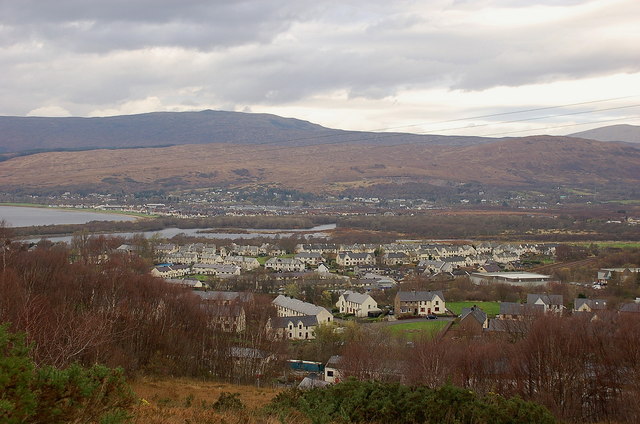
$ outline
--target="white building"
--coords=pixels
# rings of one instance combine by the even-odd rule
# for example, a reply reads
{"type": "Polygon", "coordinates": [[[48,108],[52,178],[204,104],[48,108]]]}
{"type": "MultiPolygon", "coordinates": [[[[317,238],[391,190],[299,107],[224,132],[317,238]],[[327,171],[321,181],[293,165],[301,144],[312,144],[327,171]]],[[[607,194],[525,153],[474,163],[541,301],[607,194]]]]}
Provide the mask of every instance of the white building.
{"type": "Polygon", "coordinates": [[[362,294],[351,291],[346,291],[341,294],[335,306],[339,309],[340,313],[353,314],[357,317],[367,317],[369,312],[376,312],[380,311],[375,300],[369,294],[362,294]]]}
{"type": "Polygon", "coordinates": [[[552,276],[526,272],[490,272],[486,273],[471,273],[470,276],[471,281],[475,284],[483,284],[500,283],[520,286],[533,285],[542,285],[547,284],[551,279],[552,276]]]}
{"type": "Polygon", "coordinates": [[[288,297],[283,295],[279,295],[273,300],[272,304],[276,307],[278,317],[310,316],[315,316],[319,324],[327,323],[333,321],[333,315],[326,309],[322,307],[293,298],[288,297]]]}
{"type": "Polygon", "coordinates": [[[291,258],[269,258],[265,263],[265,268],[275,270],[273,271],[294,272],[302,272],[306,270],[306,265],[302,262],[297,259],[291,258]]]}

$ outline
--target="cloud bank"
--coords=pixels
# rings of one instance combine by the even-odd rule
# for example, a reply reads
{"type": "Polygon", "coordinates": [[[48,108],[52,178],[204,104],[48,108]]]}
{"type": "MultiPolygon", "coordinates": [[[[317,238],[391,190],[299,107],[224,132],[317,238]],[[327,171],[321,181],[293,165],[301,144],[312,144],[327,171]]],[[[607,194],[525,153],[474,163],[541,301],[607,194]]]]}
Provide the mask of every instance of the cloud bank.
{"type": "Polygon", "coordinates": [[[171,0],[58,0],[54,2],[0,0],[0,65],[4,73],[0,83],[0,115],[66,114],[88,116],[168,110],[222,109],[285,112],[297,117],[321,119],[322,123],[358,128],[403,123],[425,112],[429,118],[456,117],[488,108],[495,111],[619,96],[624,88],[610,81],[625,75],[636,81],[640,72],[640,28],[635,17],[640,16],[640,3],[635,0],[557,1],[530,2],[513,0],[457,1],[331,1],[241,0],[235,1],[171,0]],[[522,99],[523,87],[555,86],[556,99],[522,99]],[[594,96],[575,89],[575,81],[589,82],[594,96]],[[502,90],[506,98],[496,99],[489,94],[502,90]],[[352,120],[344,118],[344,110],[351,110],[352,120]]]}

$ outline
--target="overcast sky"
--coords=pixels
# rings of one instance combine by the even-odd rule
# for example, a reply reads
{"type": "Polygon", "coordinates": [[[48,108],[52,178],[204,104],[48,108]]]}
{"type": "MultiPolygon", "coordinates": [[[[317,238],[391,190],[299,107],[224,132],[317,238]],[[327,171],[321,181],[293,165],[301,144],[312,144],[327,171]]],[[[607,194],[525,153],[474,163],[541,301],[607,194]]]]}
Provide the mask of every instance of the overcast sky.
{"type": "Polygon", "coordinates": [[[0,0],[0,115],[31,116],[101,116],[149,112],[211,109],[270,113],[303,119],[336,128],[367,130],[394,128],[399,131],[475,135],[526,135],[532,132],[562,134],[618,123],[640,124],[640,87],[640,0],[448,0],[359,0],[353,1],[283,0],[0,0]],[[574,106],[486,117],[481,116],[571,104],[574,106]]]}

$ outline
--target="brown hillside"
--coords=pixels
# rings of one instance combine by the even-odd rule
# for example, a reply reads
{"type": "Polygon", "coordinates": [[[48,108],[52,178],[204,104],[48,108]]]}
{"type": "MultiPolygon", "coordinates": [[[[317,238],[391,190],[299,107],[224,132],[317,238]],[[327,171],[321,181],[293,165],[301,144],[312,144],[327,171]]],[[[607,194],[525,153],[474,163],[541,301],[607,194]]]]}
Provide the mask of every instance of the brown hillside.
{"type": "Polygon", "coordinates": [[[255,146],[222,144],[188,145],[159,148],[44,153],[16,158],[0,163],[0,189],[29,188],[117,187],[127,189],[211,186],[226,184],[234,186],[250,186],[254,184],[270,184],[312,192],[336,192],[348,187],[388,182],[423,181],[471,181],[500,186],[522,186],[552,183],[585,184],[615,182],[630,184],[640,184],[640,150],[615,144],[564,137],[538,136],[504,140],[474,146],[438,146],[419,144],[380,146],[353,144],[290,147],[278,145],[263,145],[255,146]]]}

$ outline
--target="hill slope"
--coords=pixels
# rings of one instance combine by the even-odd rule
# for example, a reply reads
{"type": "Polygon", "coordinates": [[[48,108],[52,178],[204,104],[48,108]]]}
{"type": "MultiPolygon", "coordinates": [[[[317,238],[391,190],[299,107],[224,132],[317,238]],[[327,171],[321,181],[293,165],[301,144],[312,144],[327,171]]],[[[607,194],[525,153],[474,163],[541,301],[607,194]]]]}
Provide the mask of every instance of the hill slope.
{"type": "Polygon", "coordinates": [[[640,185],[640,150],[624,145],[564,137],[537,136],[502,140],[471,146],[449,146],[418,144],[388,145],[335,144],[292,147],[237,145],[219,143],[125,150],[101,150],[77,152],[50,152],[16,158],[0,163],[0,189],[104,188],[131,190],[191,187],[272,185],[312,192],[339,192],[348,188],[378,184],[414,182],[473,182],[502,187],[534,187],[545,184],[571,184],[580,185],[597,184],[640,185]]]}
{"type": "Polygon", "coordinates": [[[361,132],[330,129],[305,121],[273,115],[205,110],[200,112],[162,112],[133,115],[93,118],[0,117],[0,153],[67,150],[104,149],[216,143],[243,144],[282,144],[292,146],[316,144],[334,144],[348,142],[375,144],[392,144],[418,142],[433,144],[470,144],[494,140],[489,138],[473,137],[361,132]]]}
{"type": "Polygon", "coordinates": [[[600,141],[615,142],[640,143],[640,126],[623,124],[619,125],[612,125],[576,133],[569,135],[572,137],[576,137],[600,141]]]}

